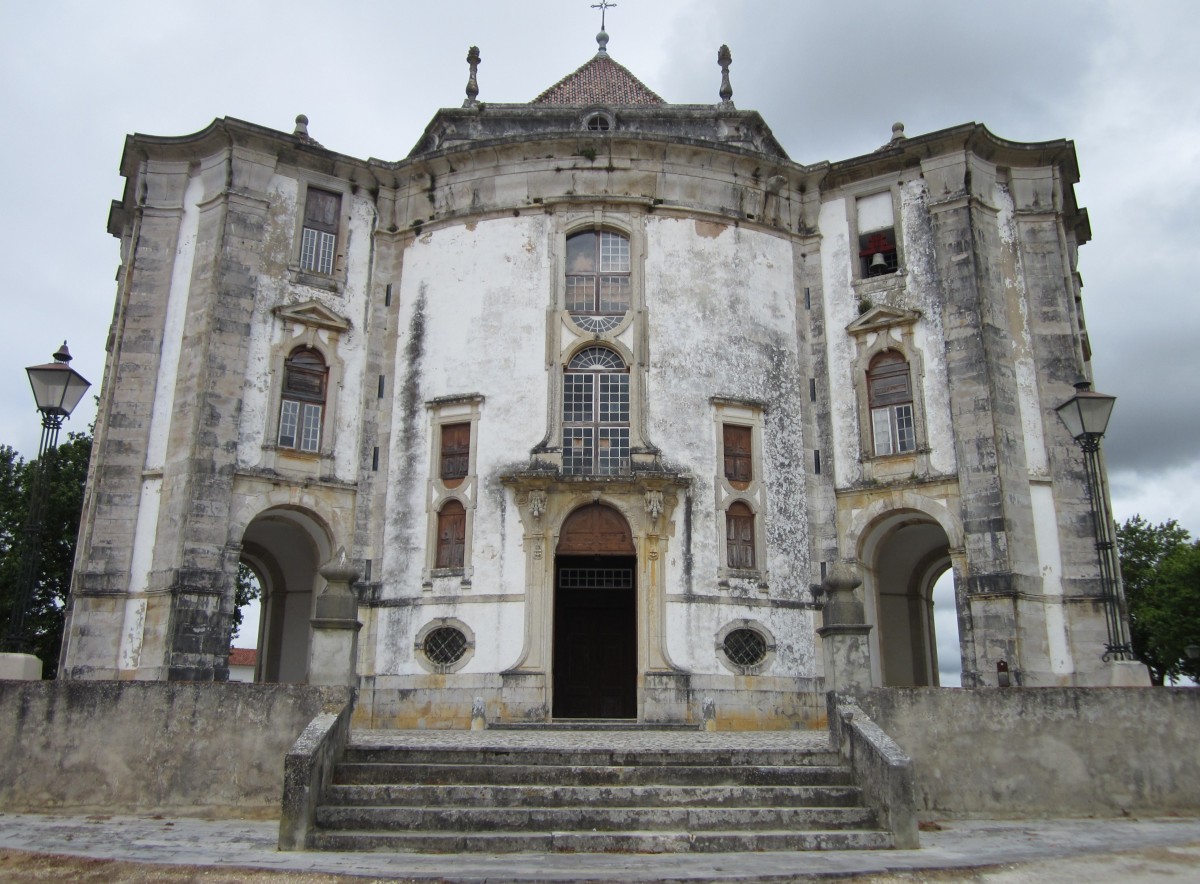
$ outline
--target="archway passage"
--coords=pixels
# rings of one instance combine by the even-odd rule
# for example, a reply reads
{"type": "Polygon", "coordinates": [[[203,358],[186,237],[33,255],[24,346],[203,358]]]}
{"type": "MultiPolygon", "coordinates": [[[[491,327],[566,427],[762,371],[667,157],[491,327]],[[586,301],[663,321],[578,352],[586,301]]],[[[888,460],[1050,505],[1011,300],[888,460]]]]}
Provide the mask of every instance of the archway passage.
{"type": "Polygon", "coordinates": [[[305,511],[279,508],[267,511],[254,519],[247,528],[243,540],[242,559],[258,576],[262,589],[257,663],[254,681],[302,683],[307,679],[310,623],[319,564],[329,557],[326,533],[318,521],[305,511]]]}
{"type": "Polygon", "coordinates": [[[637,717],[637,669],[636,558],[629,526],[618,512],[602,505],[591,505],[576,511],[563,523],[555,564],[553,679],[553,718],[621,719],[637,717]]]}
{"type": "Polygon", "coordinates": [[[882,685],[890,687],[939,685],[938,656],[933,606],[933,588],[938,579],[950,566],[949,543],[943,528],[922,513],[896,513],[877,526],[872,538],[870,561],[873,575],[874,620],[882,685]]]}

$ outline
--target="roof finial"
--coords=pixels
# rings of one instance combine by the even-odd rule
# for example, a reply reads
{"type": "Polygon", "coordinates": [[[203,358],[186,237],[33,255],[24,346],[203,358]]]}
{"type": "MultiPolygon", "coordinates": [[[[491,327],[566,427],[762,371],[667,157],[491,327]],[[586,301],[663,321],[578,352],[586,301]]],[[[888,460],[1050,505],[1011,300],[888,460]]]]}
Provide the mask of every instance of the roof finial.
{"type": "Polygon", "coordinates": [[[731,50],[723,43],[718,52],[717,60],[722,72],[722,79],[719,94],[721,100],[720,107],[727,109],[733,109],[732,96],[733,92],[729,77],[729,68],[732,62],[731,50]]]}
{"type": "Polygon", "coordinates": [[[470,73],[466,89],[466,98],[463,104],[464,109],[478,106],[477,98],[479,91],[477,80],[477,69],[482,60],[478,46],[470,46],[466,59],[469,65],[470,73]]]}
{"type": "Polygon", "coordinates": [[[601,10],[602,18],[601,30],[596,36],[598,47],[598,54],[607,54],[607,45],[609,37],[605,29],[605,15],[607,8],[614,8],[617,4],[608,0],[601,0],[601,3],[592,4],[591,8],[597,8],[601,10]]]}

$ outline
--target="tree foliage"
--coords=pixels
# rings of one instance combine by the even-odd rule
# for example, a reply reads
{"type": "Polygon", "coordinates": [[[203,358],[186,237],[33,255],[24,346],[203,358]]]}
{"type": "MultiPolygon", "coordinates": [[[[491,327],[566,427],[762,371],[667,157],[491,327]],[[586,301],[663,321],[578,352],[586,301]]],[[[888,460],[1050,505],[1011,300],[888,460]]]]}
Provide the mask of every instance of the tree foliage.
{"type": "Polygon", "coordinates": [[[1172,520],[1154,526],[1137,514],[1116,529],[1123,581],[1130,619],[1133,652],[1148,666],[1153,684],[1162,685],[1167,678],[1200,678],[1200,661],[1189,659],[1186,652],[1187,645],[1200,645],[1200,541],[1192,541],[1188,532],[1172,520]]]}
{"type": "Polygon", "coordinates": [[[0,614],[3,618],[3,634],[7,635],[12,616],[14,601],[20,597],[20,580],[26,544],[25,530],[34,478],[39,468],[46,467],[47,488],[40,540],[40,558],[20,640],[22,648],[42,658],[44,678],[55,676],[63,629],[64,607],[69,589],[92,442],[91,434],[72,431],[64,443],[46,454],[44,465],[34,461],[27,462],[9,446],[0,446],[0,614]]]}

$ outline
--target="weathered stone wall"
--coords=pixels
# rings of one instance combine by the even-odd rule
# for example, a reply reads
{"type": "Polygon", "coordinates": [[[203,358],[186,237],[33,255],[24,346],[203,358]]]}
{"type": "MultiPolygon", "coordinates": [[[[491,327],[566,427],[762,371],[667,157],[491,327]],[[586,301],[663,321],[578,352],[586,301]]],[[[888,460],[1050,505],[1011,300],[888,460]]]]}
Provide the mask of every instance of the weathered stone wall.
{"type": "Polygon", "coordinates": [[[918,809],[923,815],[1002,817],[1195,813],[1200,807],[1200,691],[1180,688],[1035,688],[1019,689],[876,689],[859,697],[859,706],[913,759],[918,809]]]}
{"type": "Polygon", "coordinates": [[[0,682],[0,809],[14,812],[59,810],[121,812],[167,811],[195,815],[272,817],[278,814],[283,790],[284,756],[310,721],[322,711],[339,711],[352,700],[350,689],[275,685],[76,681],[0,682]]]}

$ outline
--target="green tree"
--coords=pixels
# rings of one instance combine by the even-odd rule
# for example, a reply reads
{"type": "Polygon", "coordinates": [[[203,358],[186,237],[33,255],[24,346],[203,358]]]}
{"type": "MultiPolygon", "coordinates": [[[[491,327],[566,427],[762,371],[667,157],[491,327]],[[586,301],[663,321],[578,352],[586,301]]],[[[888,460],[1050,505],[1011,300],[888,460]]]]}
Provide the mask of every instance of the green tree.
{"type": "Polygon", "coordinates": [[[0,446],[0,614],[3,618],[3,631],[7,634],[14,602],[18,598],[22,559],[25,548],[24,528],[28,513],[33,480],[39,465],[47,468],[47,487],[40,543],[40,559],[21,637],[23,646],[42,659],[44,678],[55,677],[62,636],[65,600],[69,591],[92,439],[89,433],[71,432],[64,443],[45,455],[46,463],[26,462],[9,446],[0,446]]]}
{"type": "Polygon", "coordinates": [[[1133,651],[1148,666],[1153,684],[1162,685],[1167,678],[1200,678],[1200,661],[1189,659],[1186,652],[1187,645],[1200,645],[1200,541],[1192,541],[1188,532],[1171,519],[1156,526],[1136,514],[1116,529],[1124,588],[1129,612],[1133,651]]]}
{"type": "MultiPolygon", "coordinates": [[[[239,633],[243,620],[242,608],[257,599],[261,598],[261,587],[258,576],[249,566],[243,562],[239,563],[235,586],[235,606],[233,616],[232,638],[235,640],[239,638],[239,633]]],[[[257,641],[258,636],[249,636],[252,640],[257,641]]]]}

